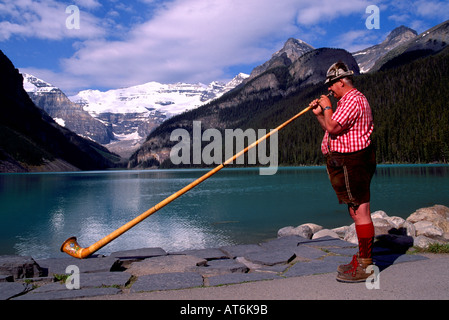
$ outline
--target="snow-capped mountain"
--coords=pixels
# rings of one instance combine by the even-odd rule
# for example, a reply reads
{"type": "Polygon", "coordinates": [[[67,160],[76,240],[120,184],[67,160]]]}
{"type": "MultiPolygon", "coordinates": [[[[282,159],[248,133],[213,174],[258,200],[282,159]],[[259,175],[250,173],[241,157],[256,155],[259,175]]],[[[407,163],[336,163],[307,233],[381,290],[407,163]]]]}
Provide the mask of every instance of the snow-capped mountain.
{"type": "Polygon", "coordinates": [[[112,131],[103,123],[93,117],[79,105],[72,102],[67,97],[60,89],[30,74],[23,73],[23,87],[30,97],[34,104],[47,112],[58,124],[71,130],[79,135],[97,142],[101,144],[108,144],[114,137],[112,131]]]}
{"type": "Polygon", "coordinates": [[[27,93],[31,93],[31,92],[35,93],[42,92],[50,92],[53,90],[58,90],[58,88],[34,76],[26,73],[22,73],[23,79],[24,77],[23,86],[24,88],[27,93]]]}
{"type": "Polygon", "coordinates": [[[77,95],[69,97],[70,100],[80,105],[93,116],[96,117],[103,113],[114,113],[118,114],[133,113],[144,113],[153,114],[157,113],[168,118],[172,116],[191,109],[196,108],[210,101],[219,97],[239,84],[248,76],[244,74],[240,74],[228,83],[213,82],[208,85],[200,84],[189,84],[185,83],[163,84],[156,82],[151,82],[144,84],[131,87],[111,90],[104,92],[96,90],[85,90],[78,93],[77,95]]]}
{"type": "Polygon", "coordinates": [[[111,90],[104,92],[97,90],[84,90],[73,96],[67,98],[60,89],[38,78],[28,74],[23,74],[24,80],[24,88],[35,104],[42,108],[60,124],[82,136],[89,138],[102,144],[112,151],[124,157],[128,157],[144,141],[148,134],[168,118],[188,110],[196,108],[217,98],[240,84],[248,75],[241,73],[228,83],[213,82],[208,85],[180,83],[172,84],[164,84],[153,82],[131,87],[111,90]]]}

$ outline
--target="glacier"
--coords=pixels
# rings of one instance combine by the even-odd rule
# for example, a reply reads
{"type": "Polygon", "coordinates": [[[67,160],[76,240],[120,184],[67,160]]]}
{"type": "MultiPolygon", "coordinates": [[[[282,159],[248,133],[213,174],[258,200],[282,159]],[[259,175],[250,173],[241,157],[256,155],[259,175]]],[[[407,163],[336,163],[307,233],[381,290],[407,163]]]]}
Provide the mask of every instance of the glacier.
{"type": "Polygon", "coordinates": [[[104,92],[97,90],[87,90],[81,91],[76,95],[68,97],[71,101],[83,106],[84,110],[88,111],[91,115],[95,117],[102,113],[153,113],[157,110],[168,118],[177,114],[196,108],[213,100],[219,97],[239,84],[249,76],[241,73],[228,83],[223,83],[214,81],[207,85],[201,83],[193,84],[184,83],[164,84],[156,82],[150,82],[140,85],[124,88],[109,90],[104,92]]]}

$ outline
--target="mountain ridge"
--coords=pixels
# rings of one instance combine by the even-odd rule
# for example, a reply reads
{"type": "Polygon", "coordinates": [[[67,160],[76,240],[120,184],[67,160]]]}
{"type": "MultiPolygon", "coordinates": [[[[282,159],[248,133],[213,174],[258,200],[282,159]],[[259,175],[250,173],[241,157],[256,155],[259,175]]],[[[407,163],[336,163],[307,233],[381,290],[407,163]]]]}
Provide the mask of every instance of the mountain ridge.
{"type": "Polygon", "coordinates": [[[66,97],[61,90],[46,82],[31,75],[24,74],[24,87],[35,104],[46,111],[57,121],[62,125],[82,136],[97,142],[126,158],[144,141],[148,134],[165,120],[174,115],[199,106],[220,96],[241,83],[248,75],[241,73],[226,83],[212,82],[208,85],[180,83],[170,84],[163,84],[156,82],[150,82],[132,87],[115,89],[104,92],[97,90],[83,90],[74,96],[66,97]]]}
{"type": "Polygon", "coordinates": [[[92,117],[88,112],[84,110],[82,106],[73,102],[58,88],[30,74],[23,73],[23,84],[26,91],[35,105],[46,111],[59,125],[66,127],[75,132],[79,135],[97,142],[101,144],[108,144],[114,137],[111,129],[98,120],[92,117]]]}
{"type": "Polygon", "coordinates": [[[374,72],[380,70],[403,64],[412,59],[415,59],[437,53],[449,45],[449,20],[447,20],[427,30],[403,43],[391,50],[382,57],[378,59],[370,71],[374,72]]]}
{"type": "Polygon", "coordinates": [[[379,44],[354,52],[353,55],[360,67],[361,73],[369,72],[372,67],[373,67],[377,60],[386,55],[387,53],[403,43],[415,38],[417,35],[416,31],[405,26],[400,26],[391,31],[384,41],[379,44]]]}
{"type": "Polygon", "coordinates": [[[284,44],[283,48],[274,53],[270,59],[262,64],[254,68],[247,79],[243,82],[245,83],[256,77],[271,68],[282,66],[288,66],[290,65],[299,58],[306,53],[311,51],[315,49],[310,45],[303,41],[299,39],[289,38],[284,44]]]}

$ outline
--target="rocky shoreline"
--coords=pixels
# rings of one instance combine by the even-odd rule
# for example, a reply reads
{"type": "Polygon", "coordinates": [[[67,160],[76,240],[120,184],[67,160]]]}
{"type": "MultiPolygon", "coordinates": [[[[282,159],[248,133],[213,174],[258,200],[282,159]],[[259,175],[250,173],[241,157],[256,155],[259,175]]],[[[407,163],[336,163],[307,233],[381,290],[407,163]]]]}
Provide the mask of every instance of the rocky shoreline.
{"type": "MultiPolygon", "coordinates": [[[[411,246],[424,249],[433,243],[444,244],[449,243],[449,208],[442,205],[433,205],[435,206],[418,209],[406,219],[396,216],[389,216],[383,211],[376,211],[371,214],[375,229],[375,235],[378,240],[397,242],[401,242],[408,241],[411,246]]],[[[332,229],[325,229],[321,226],[311,223],[307,223],[296,227],[289,226],[283,228],[278,231],[278,237],[296,235],[311,239],[319,238],[325,236],[329,236],[342,239],[342,240],[357,244],[357,237],[354,223],[348,226],[344,226],[332,229]]]]}
{"type": "MultiPolygon", "coordinates": [[[[52,300],[86,298],[97,296],[114,295],[119,299],[120,294],[199,287],[208,287],[252,281],[258,281],[334,272],[339,264],[347,263],[357,251],[357,239],[354,225],[329,230],[315,224],[309,223],[294,227],[290,226],[280,229],[276,238],[257,244],[238,245],[214,248],[191,250],[180,252],[167,252],[161,248],[146,248],[113,253],[109,256],[98,255],[81,260],[72,257],[35,260],[31,257],[17,256],[0,256],[0,300],[52,300]]],[[[372,212],[376,235],[373,261],[380,270],[397,263],[428,259],[418,254],[405,254],[412,246],[423,248],[432,243],[449,243],[449,208],[441,205],[419,209],[406,219],[394,216],[390,217],[383,211],[372,212]]]]}

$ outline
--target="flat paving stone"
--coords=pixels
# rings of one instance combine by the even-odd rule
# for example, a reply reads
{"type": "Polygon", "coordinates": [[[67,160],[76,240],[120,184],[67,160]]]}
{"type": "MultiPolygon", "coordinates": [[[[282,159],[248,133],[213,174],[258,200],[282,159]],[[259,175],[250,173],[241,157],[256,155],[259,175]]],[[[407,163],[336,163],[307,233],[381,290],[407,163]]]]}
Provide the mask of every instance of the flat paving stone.
{"type": "Polygon", "coordinates": [[[243,257],[247,254],[255,252],[264,251],[266,250],[259,245],[255,244],[247,244],[249,245],[245,245],[225,246],[220,248],[229,258],[233,259],[237,257],[243,257]]]}
{"type": "Polygon", "coordinates": [[[358,253],[358,247],[354,248],[353,248],[347,247],[349,248],[326,248],[326,250],[332,253],[338,254],[341,255],[353,257],[352,256],[358,253]]]}
{"type": "Polygon", "coordinates": [[[173,273],[157,274],[147,275],[139,277],[135,283],[131,286],[131,292],[140,292],[160,290],[168,290],[188,288],[195,287],[199,287],[203,285],[203,278],[200,274],[193,272],[182,272],[178,273],[173,273]]]}
{"type": "Polygon", "coordinates": [[[40,292],[31,292],[25,295],[19,296],[10,300],[57,300],[72,299],[92,297],[96,296],[113,295],[120,293],[122,289],[114,288],[85,288],[87,289],[71,290],[66,289],[64,290],[60,290],[38,293],[40,292]]]}
{"type": "Polygon", "coordinates": [[[169,254],[179,254],[190,255],[202,258],[208,260],[215,260],[228,258],[228,255],[227,255],[221,250],[217,248],[212,248],[208,249],[200,249],[188,250],[180,252],[174,252],[169,254]]]}
{"type": "Polygon", "coordinates": [[[80,274],[80,288],[99,287],[106,286],[104,287],[111,286],[116,286],[125,287],[130,280],[132,276],[131,274],[124,272],[100,272],[96,273],[86,273],[80,274]]]}
{"type": "Polygon", "coordinates": [[[249,268],[244,264],[237,261],[233,259],[222,259],[218,260],[215,260],[209,261],[205,267],[198,270],[201,272],[204,271],[211,271],[211,270],[224,272],[233,273],[237,272],[244,273],[249,271],[249,268]]]}
{"type": "Polygon", "coordinates": [[[309,275],[325,273],[336,272],[338,265],[345,263],[348,263],[347,257],[335,256],[324,257],[322,260],[313,260],[309,262],[299,262],[295,264],[290,268],[283,274],[286,277],[292,277],[309,275]]]}
{"type": "Polygon", "coordinates": [[[4,282],[0,283],[0,300],[7,300],[24,293],[30,290],[30,289],[29,285],[23,283],[17,282],[4,282]]]}
{"type": "Polygon", "coordinates": [[[282,273],[292,265],[288,264],[278,264],[276,265],[270,266],[262,265],[259,267],[254,268],[253,271],[260,272],[269,272],[277,274],[281,274],[282,273]]]}
{"type": "Polygon", "coordinates": [[[345,248],[352,247],[356,247],[357,245],[353,243],[349,242],[339,239],[328,236],[327,236],[319,238],[303,242],[301,243],[311,246],[324,248],[335,247],[345,248]]]}
{"type": "Polygon", "coordinates": [[[286,249],[294,249],[300,244],[309,240],[303,237],[299,236],[284,236],[286,237],[282,237],[270,240],[260,243],[260,245],[263,249],[273,251],[271,250],[286,249]]]}
{"type": "Polygon", "coordinates": [[[40,260],[36,261],[42,269],[46,270],[46,275],[51,276],[57,274],[66,274],[66,268],[73,265],[79,268],[80,273],[105,272],[112,271],[120,266],[120,259],[113,257],[95,257],[83,259],[79,259],[71,257],[67,258],[52,258],[40,260]]]}
{"type": "Polygon", "coordinates": [[[265,250],[261,251],[253,252],[245,254],[244,258],[255,263],[269,266],[273,266],[279,264],[285,264],[289,262],[295,258],[295,254],[293,250],[285,249],[279,249],[281,250],[269,251],[265,250]]]}
{"type": "Polygon", "coordinates": [[[265,280],[276,279],[281,279],[277,274],[265,272],[253,272],[251,273],[235,273],[215,276],[208,278],[209,286],[213,286],[229,284],[241,283],[245,282],[265,280]]]}
{"type": "Polygon", "coordinates": [[[46,284],[35,289],[31,292],[32,294],[39,293],[46,293],[56,291],[63,291],[68,290],[64,282],[60,281],[56,282],[54,282],[52,283],[46,284]]]}
{"type": "Polygon", "coordinates": [[[308,245],[298,245],[294,250],[295,255],[299,258],[312,259],[317,259],[327,255],[327,253],[317,248],[306,246],[308,245]]]}
{"type": "Polygon", "coordinates": [[[129,281],[132,275],[122,272],[101,272],[97,273],[84,273],[80,274],[80,289],[68,289],[64,281],[55,282],[43,285],[31,291],[24,297],[18,297],[19,300],[41,300],[68,299],[95,296],[98,295],[104,295],[106,291],[109,294],[116,294],[122,291],[118,287],[124,287],[129,281]],[[114,289],[112,290],[100,290],[98,289],[114,289]]]}
{"type": "Polygon", "coordinates": [[[163,256],[148,258],[142,261],[132,263],[126,271],[126,273],[132,274],[136,276],[140,276],[152,274],[170,273],[181,272],[190,272],[195,271],[200,266],[205,266],[207,262],[205,259],[189,255],[166,255],[168,256],[163,256]]]}
{"type": "Polygon", "coordinates": [[[128,259],[136,260],[140,260],[152,257],[168,255],[166,251],[159,247],[155,247],[153,248],[148,248],[136,249],[121,251],[114,252],[110,254],[110,257],[113,257],[118,258],[122,260],[130,260],[128,259]]]}

